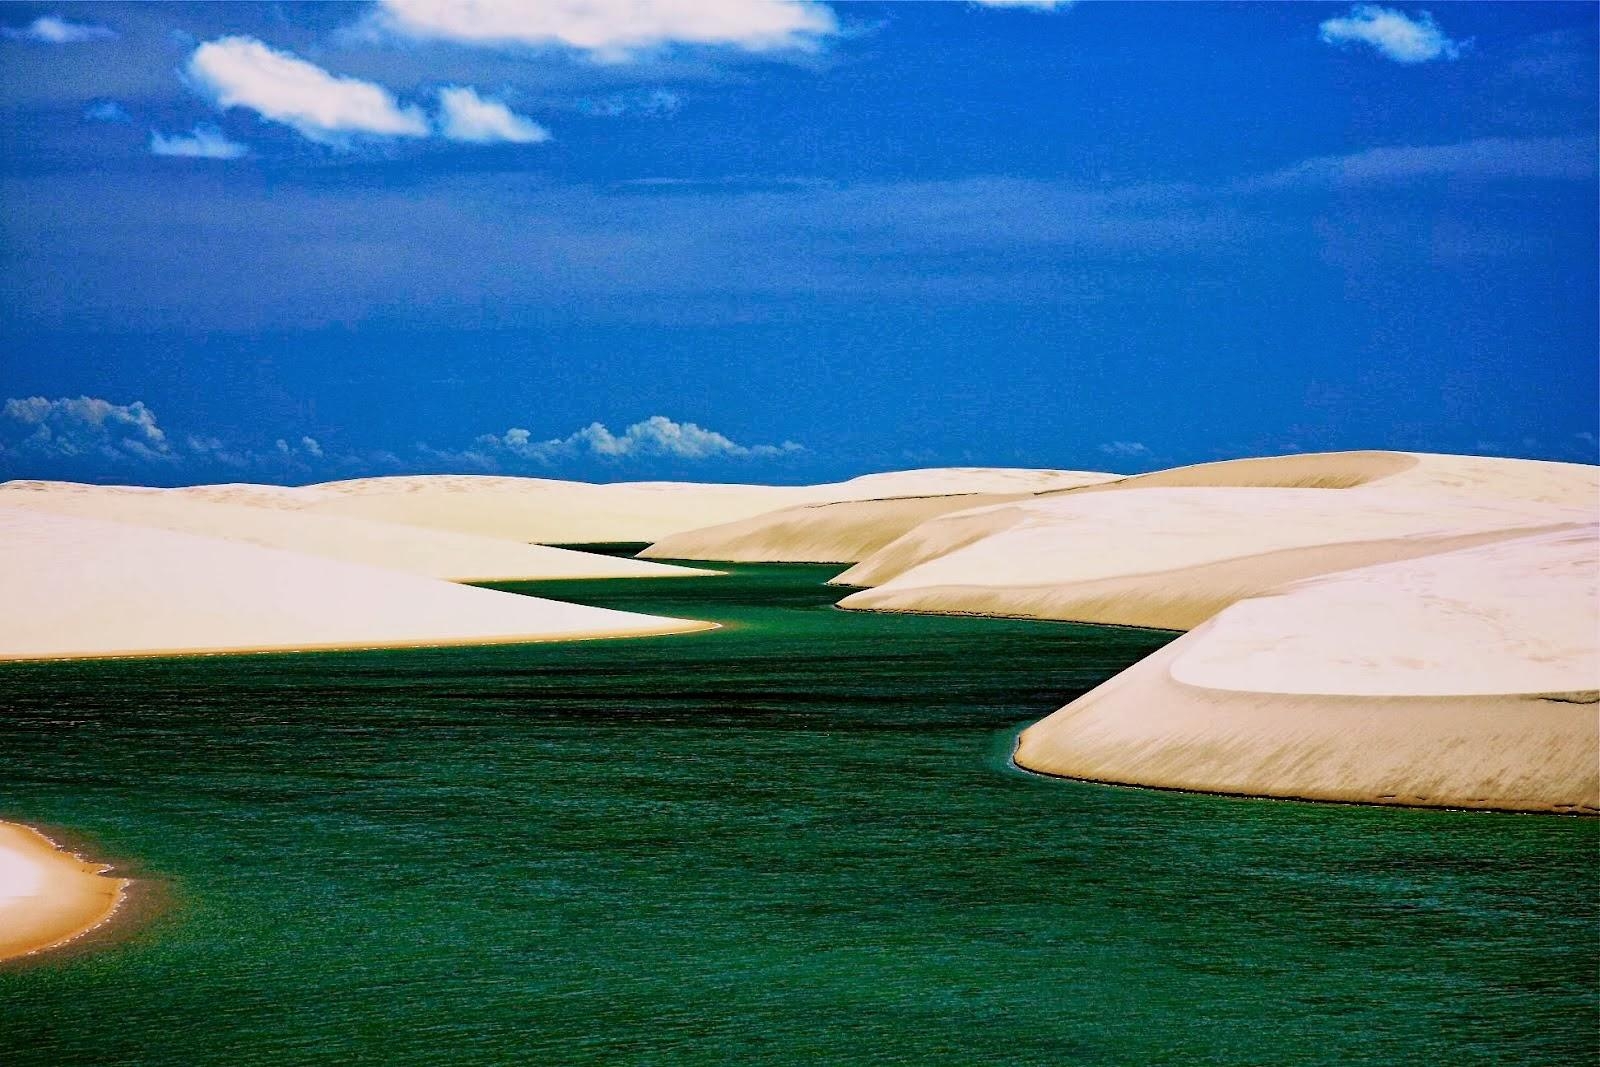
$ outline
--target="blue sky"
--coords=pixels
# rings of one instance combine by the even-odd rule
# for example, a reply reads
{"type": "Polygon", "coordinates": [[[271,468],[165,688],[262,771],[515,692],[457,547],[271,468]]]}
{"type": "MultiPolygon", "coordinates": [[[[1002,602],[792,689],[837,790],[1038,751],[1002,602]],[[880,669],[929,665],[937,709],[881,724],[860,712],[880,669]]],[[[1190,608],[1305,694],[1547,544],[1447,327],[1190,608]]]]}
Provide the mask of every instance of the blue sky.
{"type": "Polygon", "coordinates": [[[0,19],[0,475],[171,484],[215,480],[304,481],[398,471],[463,470],[602,479],[818,480],[895,467],[984,463],[1133,471],[1246,454],[1380,447],[1594,461],[1597,404],[1596,7],[1588,5],[1151,4],[994,5],[671,2],[485,10],[450,0],[359,5],[4,5],[0,19]]]}

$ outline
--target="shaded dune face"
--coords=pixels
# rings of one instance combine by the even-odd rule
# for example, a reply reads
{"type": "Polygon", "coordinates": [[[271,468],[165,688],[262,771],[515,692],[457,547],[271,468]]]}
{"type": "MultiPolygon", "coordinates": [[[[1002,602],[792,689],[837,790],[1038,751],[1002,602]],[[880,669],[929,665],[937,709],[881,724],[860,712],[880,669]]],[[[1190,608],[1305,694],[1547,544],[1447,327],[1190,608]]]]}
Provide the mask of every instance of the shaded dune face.
{"type": "Polygon", "coordinates": [[[1019,767],[1064,777],[1210,792],[1321,800],[1589,814],[1600,812],[1600,729],[1596,635],[1600,623],[1600,526],[1551,532],[1335,574],[1239,603],[1021,734],[1014,757],[1019,767]]]}
{"type": "Polygon", "coordinates": [[[955,495],[839,502],[793,507],[731,523],[685,532],[659,541],[640,554],[648,559],[816,563],[849,563],[865,558],[929,519],[947,513],[1032,497],[986,494],[955,495]]]}

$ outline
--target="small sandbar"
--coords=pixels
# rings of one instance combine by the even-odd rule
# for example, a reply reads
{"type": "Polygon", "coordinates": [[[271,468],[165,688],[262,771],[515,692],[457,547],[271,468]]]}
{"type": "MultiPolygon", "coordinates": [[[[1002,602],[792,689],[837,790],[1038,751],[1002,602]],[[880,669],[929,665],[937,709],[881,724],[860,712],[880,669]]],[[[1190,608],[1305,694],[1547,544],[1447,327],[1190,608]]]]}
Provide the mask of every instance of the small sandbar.
{"type": "Polygon", "coordinates": [[[0,961],[27,956],[63,946],[102,925],[113,916],[121,904],[131,880],[108,876],[109,865],[92,862],[63,849],[38,830],[18,823],[0,822],[0,961]]]}

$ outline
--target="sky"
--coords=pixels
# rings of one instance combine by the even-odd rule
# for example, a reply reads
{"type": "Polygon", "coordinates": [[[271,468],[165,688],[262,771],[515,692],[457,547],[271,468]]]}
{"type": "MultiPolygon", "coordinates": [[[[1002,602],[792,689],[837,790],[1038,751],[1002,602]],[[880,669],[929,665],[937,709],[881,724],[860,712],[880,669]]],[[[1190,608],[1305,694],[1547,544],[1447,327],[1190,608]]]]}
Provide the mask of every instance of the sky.
{"type": "Polygon", "coordinates": [[[166,485],[216,481],[308,482],[389,473],[456,471],[602,480],[821,481],[878,470],[951,464],[1133,471],[1247,455],[1378,447],[1595,462],[1597,443],[1597,9],[1593,4],[1367,4],[824,3],[819,0],[576,0],[568,4],[387,0],[376,4],[0,5],[0,476],[166,485]]]}

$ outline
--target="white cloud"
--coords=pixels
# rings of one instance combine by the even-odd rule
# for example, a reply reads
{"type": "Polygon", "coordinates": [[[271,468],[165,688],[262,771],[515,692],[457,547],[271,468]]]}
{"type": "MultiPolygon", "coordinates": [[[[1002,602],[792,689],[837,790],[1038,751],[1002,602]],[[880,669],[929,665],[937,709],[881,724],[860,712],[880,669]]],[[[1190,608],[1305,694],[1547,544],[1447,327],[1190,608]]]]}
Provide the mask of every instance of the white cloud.
{"type": "Polygon", "coordinates": [[[1106,455],[1121,458],[1146,458],[1152,455],[1151,450],[1141,442],[1115,441],[1098,445],[1099,451],[1106,455]]]}
{"type": "Polygon", "coordinates": [[[151,153],[158,156],[213,159],[236,159],[246,154],[248,150],[245,145],[230,140],[216,128],[202,125],[195,127],[191,134],[166,136],[157,131],[152,131],[149,144],[151,153]]]}
{"type": "Polygon", "coordinates": [[[13,444],[18,451],[54,458],[94,458],[116,461],[171,461],[177,458],[153,412],[139,401],[124,405],[93,397],[47,399],[42,396],[6,399],[0,410],[7,438],[22,432],[23,436],[13,444]]]}
{"type": "Polygon", "coordinates": [[[439,131],[448,139],[472,143],[506,142],[528,144],[550,140],[550,132],[537,123],[513,112],[502,102],[480,97],[471,87],[451,86],[439,89],[439,131]]]}
{"type": "Polygon", "coordinates": [[[192,55],[186,69],[189,82],[223,109],[239,106],[254,110],[264,118],[290,126],[309,139],[337,146],[346,143],[350,136],[420,137],[429,135],[429,125],[418,107],[401,107],[389,91],[377,84],[332,74],[289,53],[277,51],[250,37],[230,36],[201,44],[192,55]]]}
{"type": "Polygon", "coordinates": [[[23,28],[8,27],[0,29],[0,33],[8,38],[46,44],[68,44],[117,38],[118,34],[108,27],[94,24],[76,23],[51,14],[34,19],[32,23],[23,28]]]}
{"type": "Polygon", "coordinates": [[[1327,19],[1320,24],[1320,38],[1326,43],[1339,45],[1356,43],[1369,45],[1384,56],[1399,63],[1412,64],[1438,59],[1457,59],[1464,45],[1446,36],[1427,11],[1419,11],[1414,18],[1400,11],[1369,4],[1353,5],[1348,16],[1327,19]]]}
{"type": "Polygon", "coordinates": [[[728,46],[754,52],[815,48],[819,39],[838,31],[837,21],[827,5],[809,0],[523,0],[380,0],[380,10],[366,23],[369,30],[416,39],[447,41],[470,46],[566,47],[585,51],[600,59],[619,62],[638,52],[672,44],[728,46]]]}
{"type": "Polygon", "coordinates": [[[616,461],[633,458],[665,458],[683,460],[705,460],[735,458],[769,458],[804,451],[803,446],[791,441],[778,445],[741,445],[724,435],[689,422],[679,423],[660,414],[628,426],[621,434],[615,434],[602,423],[596,422],[564,438],[535,440],[527,429],[512,428],[502,435],[483,435],[476,440],[477,450],[463,455],[480,457],[497,453],[545,463],[564,458],[590,457],[616,461]]]}

